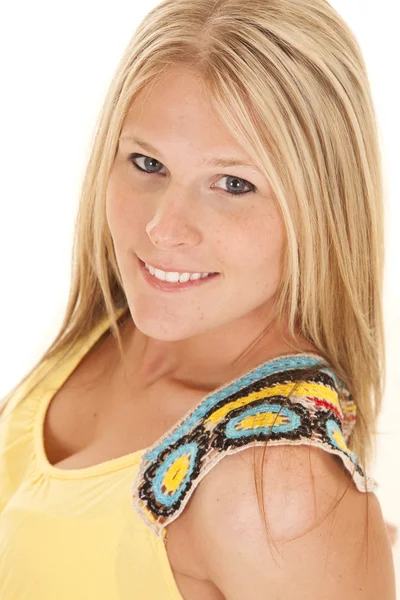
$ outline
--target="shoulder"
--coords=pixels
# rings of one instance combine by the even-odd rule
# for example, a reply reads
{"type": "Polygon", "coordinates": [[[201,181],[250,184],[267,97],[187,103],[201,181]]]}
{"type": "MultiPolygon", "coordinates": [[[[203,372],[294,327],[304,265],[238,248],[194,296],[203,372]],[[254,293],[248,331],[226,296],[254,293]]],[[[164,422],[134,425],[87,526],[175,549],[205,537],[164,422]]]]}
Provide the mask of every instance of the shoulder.
{"type": "Polygon", "coordinates": [[[314,598],[336,599],[339,593],[344,600],[372,600],[378,598],[390,600],[395,598],[392,554],[378,499],[374,493],[361,493],[339,459],[322,449],[310,446],[294,446],[284,445],[264,448],[260,447],[246,448],[235,454],[224,457],[201,483],[193,501],[191,532],[207,577],[221,590],[227,600],[264,599],[267,588],[269,600],[281,599],[283,588],[285,600],[298,600],[314,598]],[[254,474],[256,474],[261,503],[263,494],[267,534],[259,505],[254,474]]]}
{"type": "MultiPolygon", "coordinates": [[[[355,417],[355,405],[349,397],[339,402],[338,390],[339,382],[331,370],[327,369],[318,357],[311,355],[280,356],[262,365],[207,396],[199,405],[144,454],[133,486],[134,506],[140,516],[158,535],[162,535],[162,529],[181,514],[197,487],[222,459],[255,447],[276,447],[296,445],[316,446],[338,456],[351,474],[358,489],[363,492],[376,482],[368,482],[357,456],[351,451],[346,442],[353,426],[355,417]]],[[[277,450],[272,454],[278,456],[281,451],[277,450]]],[[[300,449],[296,454],[303,455],[300,449]]]]}

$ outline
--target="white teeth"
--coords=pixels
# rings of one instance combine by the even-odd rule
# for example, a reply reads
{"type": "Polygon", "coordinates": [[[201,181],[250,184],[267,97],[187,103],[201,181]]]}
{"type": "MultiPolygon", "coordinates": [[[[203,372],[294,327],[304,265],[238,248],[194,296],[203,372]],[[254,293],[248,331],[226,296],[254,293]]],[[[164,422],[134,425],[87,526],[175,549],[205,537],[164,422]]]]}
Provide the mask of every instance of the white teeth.
{"type": "Polygon", "coordinates": [[[165,281],[177,283],[179,280],[179,273],[175,272],[168,272],[164,274],[165,276],[165,281]]]}
{"type": "Polygon", "coordinates": [[[166,277],[166,273],[156,268],[154,274],[157,279],[165,281],[166,277]]]}
{"type": "Polygon", "coordinates": [[[197,280],[201,278],[206,278],[210,273],[195,273],[191,275],[188,273],[184,273],[180,274],[177,272],[165,272],[161,270],[157,269],[146,263],[145,262],[145,266],[148,271],[159,280],[175,283],[181,283],[186,282],[190,280],[197,280]]]}

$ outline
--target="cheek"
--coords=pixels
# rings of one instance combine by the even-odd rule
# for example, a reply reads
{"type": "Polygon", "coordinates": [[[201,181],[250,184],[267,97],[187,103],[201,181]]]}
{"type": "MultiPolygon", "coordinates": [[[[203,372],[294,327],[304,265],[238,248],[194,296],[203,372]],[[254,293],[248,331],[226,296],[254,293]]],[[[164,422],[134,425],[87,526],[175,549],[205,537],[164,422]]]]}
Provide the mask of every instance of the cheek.
{"type": "Polygon", "coordinates": [[[129,230],[131,226],[132,215],[129,214],[135,211],[130,210],[132,207],[132,201],[129,196],[128,191],[120,179],[117,184],[116,178],[111,177],[107,186],[106,201],[105,209],[107,222],[113,238],[117,239],[122,236],[123,236],[124,230],[129,230]]]}
{"type": "Polygon", "coordinates": [[[234,235],[231,235],[231,255],[235,263],[244,267],[252,278],[256,277],[257,281],[262,278],[262,274],[275,272],[277,269],[280,270],[284,243],[284,230],[283,223],[277,211],[273,210],[266,211],[264,210],[259,211],[253,210],[252,215],[250,219],[243,219],[236,224],[234,235]]]}

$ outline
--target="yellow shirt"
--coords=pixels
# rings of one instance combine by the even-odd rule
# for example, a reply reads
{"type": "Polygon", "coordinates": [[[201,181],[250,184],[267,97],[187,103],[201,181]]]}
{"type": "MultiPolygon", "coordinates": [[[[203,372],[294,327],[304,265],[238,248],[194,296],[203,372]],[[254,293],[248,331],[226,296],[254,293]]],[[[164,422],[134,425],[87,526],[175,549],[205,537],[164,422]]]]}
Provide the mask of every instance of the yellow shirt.
{"type": "Polygon", "coordinates": [[[105,316],[88,336],[77,344],[74,353],[51,373],[33,390],[28,392],[47,367],[42,367],[12,396],[0,417],[0,599],[8,600],[182,600],[165,549],[165,527],[181,514],[200,479],[226,454],[251,445],[268,433],[268,443],[308,444],[315,445],[340,456],[360,491],[371,491],[378,484],[368,478],[368,486],[364,487],[363,471],[356,456],[347,447],[345,442],[354,424],[355,408],[350,399],[344,403],[338,402],[337,385],[343,385],[328,368],[322,368],[320,376],[305,381],[283,409],[281,399],[286,399],[292,374],[298,374],[300,368],[323,362],[322,358],[312,354],[288,355],[267,362],[209,395],[151,447],[90,467],[66,470],[54,467],[47,461],[43,443],[44,418],[51,399],[92,346],[110,326],[105,316]],[[19,404],[19,399],[27,390],[29,395],[19,404]]]}

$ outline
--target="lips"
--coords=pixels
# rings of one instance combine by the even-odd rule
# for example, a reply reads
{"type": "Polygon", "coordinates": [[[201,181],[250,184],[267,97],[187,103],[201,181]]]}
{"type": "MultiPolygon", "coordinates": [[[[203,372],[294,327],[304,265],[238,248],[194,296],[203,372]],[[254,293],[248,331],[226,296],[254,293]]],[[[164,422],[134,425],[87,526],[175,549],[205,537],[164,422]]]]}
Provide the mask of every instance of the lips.
{"type": "Polygon", "coordinates": [[[138,257],[139,261],[143,264],[145,264],[145,262],[155,268],[162,271],[167,272],[177,272],[180,274],[184,273],[188,273],[192,275],[196,273],[209,273],[210,275],[215,274],[217,273],[215,272],[208,272],[207,270],[203,270],[199,269],[196,271],[192,271],[189,269],[173,267],[168,267],[159,265],[154,263],[150,261],[143,261],[138,257]]]}
{"type": "Polygon", "coordinates": [[[147,270],[143,261],[137,257],[140,270],[145,281],[155,289],[166,292],[182,292],[209,283],[219,277],[219,273],[211,274],[204,278],[199,278],[199,279],[182,283],[176,283],[159,280],[147,270]]]}

